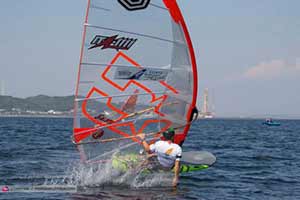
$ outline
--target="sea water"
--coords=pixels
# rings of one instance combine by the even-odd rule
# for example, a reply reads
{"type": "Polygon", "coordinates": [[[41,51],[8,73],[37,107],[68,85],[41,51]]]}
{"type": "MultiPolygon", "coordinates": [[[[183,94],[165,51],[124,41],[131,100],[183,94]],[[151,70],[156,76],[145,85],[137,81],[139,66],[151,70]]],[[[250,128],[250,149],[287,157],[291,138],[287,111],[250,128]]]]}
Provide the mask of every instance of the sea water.
{"type": "Polygon", "coordinates": [[[134,174],[128,174],[112,178],[111,167],[108,163],[95,169],[80,165],[79,156],[76,147],[71,143],[72,127],[72,119],[66,118],[28,118],[14,117],[8,118],[0,117],[0,187],[8,185],[10,192],[0,192],[0,199],[240,199],[300,199],[300,120],[279,120],[281,127],[270,127],[262,125],[262,120],[222,119],[200,120],[193,124],[188,137],[183,146],[183,151],[198,150],[203,150],[211,152],[218,158],[214,166],[206,170],[181,175],[179,185],[177,189],[170,187],[172,177],[167,177],[163,175],[158,175],[142,181],[134,174]]]}

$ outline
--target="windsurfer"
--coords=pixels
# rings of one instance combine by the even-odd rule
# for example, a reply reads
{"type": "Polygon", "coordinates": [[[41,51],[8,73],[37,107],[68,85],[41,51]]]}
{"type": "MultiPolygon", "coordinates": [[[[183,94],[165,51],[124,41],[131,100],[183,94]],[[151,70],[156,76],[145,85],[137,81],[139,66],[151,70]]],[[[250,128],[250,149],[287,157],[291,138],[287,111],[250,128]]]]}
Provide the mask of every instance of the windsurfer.
{"type": "Polygon", "coordinates": [[[174,138],[175,132],[173,128],[169,128],[168,130],[163,133],[164,140],[160,140],[150,145],[145,141],[145,134],[140,134],[138,135],[142,141],[142,144],[145,150],[149,155],[148,154],[149,159],[149,163],[148,164],[153,166],[154,164],[154,168],[157,167],[164,170],[169,170],[174,169],[174,176],[172,184],[175,188],[177,186],[179,177],[180,165],[180,157],[181,159],[182,150],[180,146],[174,143],[174,138]]]}

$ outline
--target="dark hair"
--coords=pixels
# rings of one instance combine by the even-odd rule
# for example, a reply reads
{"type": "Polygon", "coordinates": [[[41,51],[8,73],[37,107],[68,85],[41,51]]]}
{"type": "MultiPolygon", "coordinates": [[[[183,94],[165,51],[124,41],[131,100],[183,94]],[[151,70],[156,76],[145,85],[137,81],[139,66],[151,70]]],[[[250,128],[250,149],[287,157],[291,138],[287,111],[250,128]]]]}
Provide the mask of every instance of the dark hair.
{"type": "Polygon", "coordinates": [[[163,132],[163,137],[167,140],[172,140],[173,142],[174,138],[175,132],[173,128],[169,128],[167,131],[163,132]]]}

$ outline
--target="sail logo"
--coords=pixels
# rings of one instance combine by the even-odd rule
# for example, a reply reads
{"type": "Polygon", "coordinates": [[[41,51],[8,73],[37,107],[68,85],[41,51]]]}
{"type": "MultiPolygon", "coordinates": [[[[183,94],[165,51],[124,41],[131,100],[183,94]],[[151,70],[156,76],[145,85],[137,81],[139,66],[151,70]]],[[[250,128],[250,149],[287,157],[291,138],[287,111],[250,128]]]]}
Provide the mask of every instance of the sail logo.
{"type": "Polygon", "coordinates": [[[145,69],[143,69],[139,71],[129,77],[129,79],[138,79],[136,80],[140,79],[141,76],[145,74],[144,73],[148,70],[145,69]]]}
{"type": "Polygon", "coordinates": [[[149,6],[150,0],[118,0],[119,3],[125,8],[130,11],[139,10],[147,8],[148,4],[149,6]]]}
{"type": "Polygon", "coordinates": [[[114,78],[117,79],[137,80],[148,81],[164,81],[167,77],[169,71],[164,69],[150,68],[138,68],[128,67],[123,66],[121,67],[117,67],[115,73],[114,78]]]}
{"type": "Polygon", "coordinates": [[[96,35],[92,40],[90,43],[91,46],[88,49],[100,48],[100,46],[102,50],[105,49],[114,49],[118,51],[121,50],[128,50],[134,45],[137,40],[137,39],[132,38],[120,37],[118,39],[118,35],[110,36],[108,36],[96,35]]]}

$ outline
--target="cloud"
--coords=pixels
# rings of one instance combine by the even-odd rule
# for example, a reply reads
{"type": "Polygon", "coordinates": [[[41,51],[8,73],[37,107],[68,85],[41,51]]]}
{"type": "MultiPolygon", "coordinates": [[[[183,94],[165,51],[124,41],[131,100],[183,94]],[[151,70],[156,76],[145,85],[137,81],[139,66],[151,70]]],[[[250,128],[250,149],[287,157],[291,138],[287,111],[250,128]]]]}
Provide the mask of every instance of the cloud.
{"type": "Polygon", "coordinates": [[[272,60],[268,62],[262,62],[256,65],[249,68],[243,75],[244,78],[251,79],[271,79],[275,78],[291,73],[300,72],[300,58],[297,58],[295,64],[289,64],[284,60],[279,60],[281,59],[276,60],[272,60]]]}

